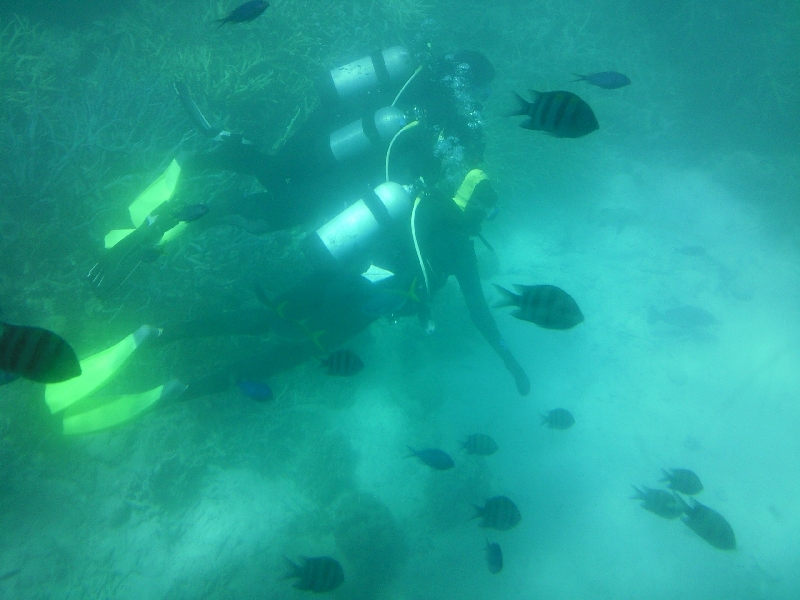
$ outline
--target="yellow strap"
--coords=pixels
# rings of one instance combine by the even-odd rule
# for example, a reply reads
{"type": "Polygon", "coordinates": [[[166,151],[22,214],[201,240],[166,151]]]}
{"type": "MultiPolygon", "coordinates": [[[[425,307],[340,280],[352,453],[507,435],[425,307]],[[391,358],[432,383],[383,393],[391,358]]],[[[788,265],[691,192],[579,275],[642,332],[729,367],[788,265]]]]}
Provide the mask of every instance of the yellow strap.
{"type": "Polygon", "coordinates": [[[473,169],[468,172],[453,198],[453,200],[463,212],[465,210],[477,185],[482,181],[488,179],[488,177],[484,171],[480,169],[473,169]]]}
{"type": "Polygon", "coordinates": [[[176,187],[181,170],[180,166],[174,158],[167,169],[130,204],[129,210],[133,225],[138,228],[151,213],[154,210],[163,203],[171,198],[176,187]]]}
{"type": "Polygon", "coordinates": [[[124,395],[113,398],[93,399],[75,404],[66,410],[63,419],[63,435],[74,435],[94,432],[123,423],[137,416],[153,404],[161,397],[164,385],[138,394],[124,395]]]}
{"type": "Polygon", "coordinates": [[[113,346],[81,361],[82,374],[75,378],[59,383],[45,385],[45,400],[52,414],[64,409],[90,394],[108,380],[120,367],[137,347],[134,334],[131,334],[113,346]]]}

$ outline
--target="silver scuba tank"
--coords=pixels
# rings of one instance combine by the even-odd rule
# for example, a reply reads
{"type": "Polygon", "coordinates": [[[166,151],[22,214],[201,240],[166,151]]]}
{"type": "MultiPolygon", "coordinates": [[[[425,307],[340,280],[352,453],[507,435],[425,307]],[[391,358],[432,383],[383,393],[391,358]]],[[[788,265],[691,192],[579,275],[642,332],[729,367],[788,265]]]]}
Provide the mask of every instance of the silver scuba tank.
{"type": "Polygon", "coordinates": [[[319,265],[335,263],[344,263],[366,251],[383,229],[390,228],[393,224],[408,219],[413,205],[410,193],[406,187],[394,182],[385,182],[377,186],[374,190],[348,207],[309,236],[305,242],[306,254],[311,260],[319,265]]]}
{"type": "Polygon", "coordinates": [[[413,73],[415,68],[413,59],[406,48],[398,45],[367,56],[332,70],[321,81],[321,91],[324,98],[331,100],[335,99],[346,101],[376,90],[401,86],[413,73]]]}
{"type": "Polygon", "coordinates": [[[330,135],[329,144],[331,152],[336,160],[341,162],[372,149],[377,149],[389,143],[394,135],[406,124],[406,118],[402,110],[389,106],[377,110],[372,117],[365,117],[335,131],[330,135]]]}

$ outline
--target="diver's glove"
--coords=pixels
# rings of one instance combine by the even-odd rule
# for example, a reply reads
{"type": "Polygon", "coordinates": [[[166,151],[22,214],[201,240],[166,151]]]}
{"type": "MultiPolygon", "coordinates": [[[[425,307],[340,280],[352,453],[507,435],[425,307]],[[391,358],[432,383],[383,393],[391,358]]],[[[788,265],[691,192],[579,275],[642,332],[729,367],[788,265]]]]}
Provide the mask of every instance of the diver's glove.
{"type": "Polygon", "coordinates": [[[516,360],[513,357],[509,360],[505,360],[505,365],[514,378],[518,393],[523,396],[527,396],[530,391],[530,381],[526,373],[516,360]]]}
{"type": "Polygon", "coordinates": [[[501,339],[497,350],[502,359],[507,369],[514,377],[516,386],[519,394],[525,397],[530,391],[530,381],[524,370],[511,353],[504,341],[501,339]]]}

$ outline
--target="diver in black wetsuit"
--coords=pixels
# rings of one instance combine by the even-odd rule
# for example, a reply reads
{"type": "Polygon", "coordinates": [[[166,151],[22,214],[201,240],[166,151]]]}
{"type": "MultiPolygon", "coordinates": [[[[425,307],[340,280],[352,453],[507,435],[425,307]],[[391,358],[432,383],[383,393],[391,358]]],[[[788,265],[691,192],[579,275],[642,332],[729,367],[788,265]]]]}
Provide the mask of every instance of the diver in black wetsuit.
{"type": "MultiPolygon", "coordinates": [[[[472,237],[479,235],[481,223],[495,208],[497,197],[481,166],[484,148],[480,99],[495,74],[490,62],[478,52],[459,52],[432,61],[416,72],[396,99],[405,110],[393,106],[374,111],[387,96],[376,90],[358,105],[365,117],[355,124],[347,103],[325,102],[276,155],[267,155],[239,136],[211,130],[183,89],[177,88],[182,100],[200,127],[220,141],[212,152],[179,158],[182,170],[225,169],[255,176],[267,190],[226,208],[230,211],[243,210],[277,230],[324,218],[334,218],[310,236],[306,252],[318,267],[315,273],[259,311],[237,311],[198,321],[165,325],[161,342],[206,335],[276,333],[274,346],[264,354],[229,365],[189,385],[186,396],[222,391],[233,379],[266,378],[306,360],[311,355],[333,349],[386,313],[387,300],[394,314],[416,313],[425,327],[432,331],[428,300],[453,274],[458,281],[473,324],[502,359],[521,395],[529,393],[529,379],[505,344],[483,296],[472,237]],[[335,218],[344,205],[361,196],[364,206],[359,217],[335,218]],[[390,276],[377,282],[366,277],[371,264],[390,276]],[[392,138],[391,155],[384,166],[384,150],[392,138]],[[340,231],[345,221],[354,231],[340,231]],[[369,242],[351,242],[369,236],[369,242]],[[278,329],[294,330],[283,336],[278,329]]],[[[377,80],[390,78],[397,48],[370,57],[377,80]]],[[[347,95],[350,82],[336,69],[326,81],[329,95],[347,95]]],[[[344,74],[364,71],[345,69],[344,74]]]]}

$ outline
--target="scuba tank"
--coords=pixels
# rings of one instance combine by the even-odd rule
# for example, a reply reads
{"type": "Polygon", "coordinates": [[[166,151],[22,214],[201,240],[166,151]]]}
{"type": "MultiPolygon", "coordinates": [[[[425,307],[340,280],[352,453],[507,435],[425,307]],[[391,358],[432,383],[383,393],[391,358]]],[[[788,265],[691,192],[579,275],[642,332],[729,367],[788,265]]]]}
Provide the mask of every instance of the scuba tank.
{"type": "Polygon", "coordinates": [[[397,132],[405,126],[407,121],[404,112],[396,107],[388,106],[378,110],[370,117],[364,117],[331,133],[329,140],[330,151],[335,159],[340,162],[372,149],[384,147],[390,142],[397,132]]]}
{"type": "Polygon", "coordinates": [[[304,250],[308,258],[318,266],[347,263],[349,259],[358,257],[365,252],[382,230],[390,229],[395,223],[406,221],[411,213],[412,199],[408,189],[398,183],[386,181],[378,186],[307,237],[304,243],[304,250]]]}
{"type": "Polygon", "coordinates": [[[346,101],[376,91],[382,91],[388,88],[401,86],[413,73],[415,66],[412,58],[407,49],[400,46],[396,46],[377,52],[332,70],[325,75],[320,82],[320,93],[324,100],[346,101]]]}

